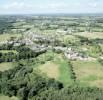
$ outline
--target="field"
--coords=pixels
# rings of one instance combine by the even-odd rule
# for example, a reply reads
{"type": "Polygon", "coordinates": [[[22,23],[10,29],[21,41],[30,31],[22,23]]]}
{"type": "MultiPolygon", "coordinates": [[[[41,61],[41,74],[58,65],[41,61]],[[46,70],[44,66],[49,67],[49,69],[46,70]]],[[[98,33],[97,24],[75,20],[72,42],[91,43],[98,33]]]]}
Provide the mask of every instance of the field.
{"type": "Polygon", "coordinates": [[[94,39],[98,38],[103,39],[103,33],[101,32],[95,32],[91,33],[87,32],[84,32],[80,33],[75,33],[75,35],[77,35],[89,38],[90,39],[94,39]]]}
{"type": "Polygon", "coordinates": [[[10,97],[2,95],[0,95],[0,100],[20,100],[18,98],[14,97],[10,97]]]}
{"type": "Polygon", "coordinates": [[[65,87],[66,86],[72,83],[73,81],[70,76],[71,76],[70,73],[71,75],[70,70],[70,69],[67,61],[63,58],[61,54],[57,54],[53,54],[49,52],[48,55],[48,56],[52,55],[53,56],[54,55],[54,59],[50,61],[46,61],[45,64],[37,65],[39,66],[35,68],[38,69],[42,72],[40,73],[44,73],[47,77],[56,79],[57,80],[63,83],[64,83],[65,87]]]}
{"type": "Polygon", "coordinates": [[[12,37],[17,37],[17,38],[21,36],[20,34],[1,34],[0,37],[0,42],[4,42],[8,40],[12,37]]]}
{"type": "Polygon", "coordinates": [[[9,62],[3,62],[5,63],[0,63],[0,71],[3,71],[8,70],[12,68],[14,68],[12,67],[16,64],[15,63],[9,62]]]}
{"type": "Polygon", "coordinates": [[[0,50],[0,53],[7,53],[11,52],[17,54],[17,51],[15,50],[0,50]]]}
{"type": "Polygon", "coordinates": [[[46,74],[49,78],[53,78],[58,79],[59,73],[59,66],[58,65],[53,63],[54,62],[47,62],[47,63],[39,67],[39,68],[43,73],[47,73],[46,74]]]}
{"type": "Polygon", "coordinates": [[[78,61],[73,61],[72,63],[73,65],[74,71],[76,74],[77,80],[81,83],[82,83],[86,85],[99,87],[103,87],[103,66],[101,65],[96,61],[89,62],[85,61],[84,62],[78,61]]]}
{"type": "Polygon", "coordinates": [[[59,60],[58,63],[60,67],[59,66],[60,74],[59,79],[58,80],[64,83],[65,86],[67,86],[71,84],[72,84],[73,80],[74,79],[71,79],[70,75],[71,77],[70,68],[70,67],[67,61],[64,60],[60,62],[59,60]]]}

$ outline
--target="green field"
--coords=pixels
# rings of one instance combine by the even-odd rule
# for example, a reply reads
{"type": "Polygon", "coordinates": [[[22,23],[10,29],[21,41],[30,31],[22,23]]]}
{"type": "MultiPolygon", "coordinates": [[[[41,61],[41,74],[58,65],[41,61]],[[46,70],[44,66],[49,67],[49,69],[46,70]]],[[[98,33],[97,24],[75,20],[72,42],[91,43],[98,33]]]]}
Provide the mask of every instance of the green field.
{"type": "Polygon", "coordinates": [[[0,100],[20,100],[16,97],[10,97],[2,95],[0,95],[0,100]]]}
{"type": "Polygon", "coordinates": [[[18,38],[22,35],[18,34],[1,34],[0,37],[0,42],[4,42],[8,40],[12,37],[14,37],[18,38]]]}
{"type": "Polygon", "coordinates": [[[68,85],[72,84],[73,80],[73,78],[72,80],[70,76],[71,76],[70,70],[70,66],[69,66],[67,61],[64,60],[60,62],[59,60],[58,63],[60,67],[59,66],[60,75],[58,80],[64,83],[65,86],[69,86],[68,85]]]}
{"type": "Polygon", "coordinates": [[[5,63],[0,63],[0,71],[3,71],[11,69],[16,65],[16,63],[10,62],[3,62],[5,63]]]}
{"type": "Polygon", "coordinates": [[[45,56],[43,54],[41,58],[40,56],[40,58],[45,60],[44,61],[46,61],[46,62],[43,64],[39,64],[38,67],[34,67],[35,70],[38,69],[43,73],[47,75],[45,76],[48,76],[50,78],[54,78],[59,81],[63,83],[65,86],[70,85],[73,81],[70,76],[71,76],[70,73],[71,75],[70,70],[67,60],[64,59],[61,54],[51,53],[53,52],[47,52],[49,53],[45,54],[45,56]],[[48,58],[52,57],[52,56],[55,58],[49,61],[47,61],[46,60],[48,58]],[[43,56],[46,57],[44,59],[43,56]]]}
{"type": "Polygon", "coordinates": [[[15,50],[0,50],[1,53],[7,53],[12,52],[16,54],[19,53],[15,50]]]}
{"type": "Polygon", "coordinates": [[[86,32],[82,32],[78,33],[75,33],[75,35],[77,35],[89,38],[90,39],[97,39],[95,38],[103,39],[103,33],[101,32],[92,32],[94,33],[86,32]]]}
{"type": "Polygon", "coordinates": [[[47,62],[44,64],[40,66],[39,67],[39,68],[43,74],[44,73],[47,77],[51,78],[55,78],[57,80],[60,75],[59,70],[59,66],[51,61],[47,62]]]}
{"type": "Polygon", "coordinates": [[[95,61],[89,62],[91,61],[86,62],[88,61],[82,61],[84,62],[78,61],[73,61],[72,64],[73,64],[74,72],[76,73],[77,81],[80,81],[78,82],[82,83],[86,85],[99,87],[103,87],[103,67],[99,62],[95,61]]]}

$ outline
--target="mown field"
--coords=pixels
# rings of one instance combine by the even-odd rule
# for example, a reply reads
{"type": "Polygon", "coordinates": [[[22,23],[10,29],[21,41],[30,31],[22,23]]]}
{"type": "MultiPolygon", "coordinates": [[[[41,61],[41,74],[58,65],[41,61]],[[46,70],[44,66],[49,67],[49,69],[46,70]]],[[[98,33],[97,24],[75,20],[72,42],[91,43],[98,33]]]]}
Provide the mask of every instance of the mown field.
{"type": "Polygon", "coordinates": [[[103,89],[103,66],[97,61],[81,61],[83,62],[79,61],[74,61],[72,62],[74,71],[76,74],[77,81],[81,83],[86,85],[87,87],[88,85],[91,86],[102,87],[103,89]]]}

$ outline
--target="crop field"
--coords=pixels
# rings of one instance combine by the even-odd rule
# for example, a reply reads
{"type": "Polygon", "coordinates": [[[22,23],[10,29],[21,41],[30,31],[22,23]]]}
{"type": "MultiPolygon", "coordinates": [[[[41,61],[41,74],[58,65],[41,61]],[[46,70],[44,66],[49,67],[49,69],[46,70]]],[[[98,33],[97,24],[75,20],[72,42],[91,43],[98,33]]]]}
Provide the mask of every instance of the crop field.
{"type": "Polygon", "coordinates": [[[88,61],[89,62],[85,61],[82,62],[78,61],[74,61],[72,62],[74,71],[76,73],[76,77],[79,82],[82,83],[86,84],[88,87],[88,85],[91,86],[102,87],[103,89],[103,66],[101,65],[96,61],[90,61],[92,62],[88,61]]]}

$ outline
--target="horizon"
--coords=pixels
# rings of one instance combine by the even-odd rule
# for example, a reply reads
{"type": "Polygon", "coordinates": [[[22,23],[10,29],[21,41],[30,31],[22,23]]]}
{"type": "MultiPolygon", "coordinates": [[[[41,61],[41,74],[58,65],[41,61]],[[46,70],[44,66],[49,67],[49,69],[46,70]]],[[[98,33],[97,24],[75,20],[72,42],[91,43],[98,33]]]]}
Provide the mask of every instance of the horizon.
{"type": "Polygon", "coordinates": [[[82,16],[86,15],[89,16],[87,15],[93,16],[97,15],[98,16],[102,16],[103,14],[103,13],[28,13],[30,14],[26,13],[23,14],[19,13],[15,14],[11,13],[9,14],[0,14],[0,16],[5,15],[36,15],[34,16],[39,15],[37,16],[41,15],[45,15],[44,16],[48,15],[52,15],[56,16],[54,15],[66,16],[67,14],[67,16],[71,15],[69,16],[73,15],[77,15],[77,16],[81,15],[82,16]]]}

